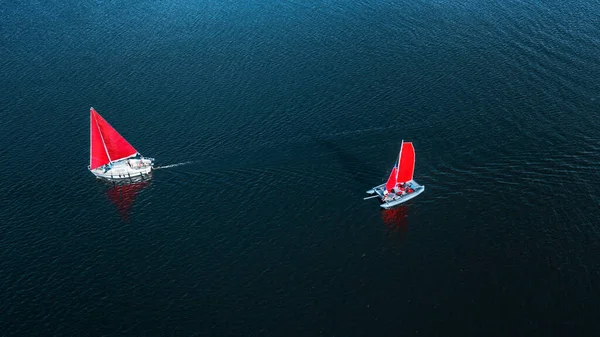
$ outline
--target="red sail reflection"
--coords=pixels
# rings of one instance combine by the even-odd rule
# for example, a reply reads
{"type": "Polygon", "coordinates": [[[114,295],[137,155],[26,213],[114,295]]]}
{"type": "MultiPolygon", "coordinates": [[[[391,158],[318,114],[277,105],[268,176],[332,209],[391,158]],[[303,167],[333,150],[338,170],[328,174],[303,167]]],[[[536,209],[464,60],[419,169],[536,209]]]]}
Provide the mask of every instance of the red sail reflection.
{"type": "Polygon", "coordinates": [[[106,192],[107,197],[117,206],[117,209],[123,221],[129,222],[130,218],[131,209],[134,203],[135,199],[140,191],[146,187],[150,183],[147,181],[138,182],[126,184],[121,184],[115,185],[108,189],[106,192]]]}
{"type": "Polygon", "coordinates": [[[405,233],[408,229],[408,210],[407,206],[399,206],[394,208],[389,209],[385,209],[381,211],[383,221],[386,225],[390,233],[405,233]]]}

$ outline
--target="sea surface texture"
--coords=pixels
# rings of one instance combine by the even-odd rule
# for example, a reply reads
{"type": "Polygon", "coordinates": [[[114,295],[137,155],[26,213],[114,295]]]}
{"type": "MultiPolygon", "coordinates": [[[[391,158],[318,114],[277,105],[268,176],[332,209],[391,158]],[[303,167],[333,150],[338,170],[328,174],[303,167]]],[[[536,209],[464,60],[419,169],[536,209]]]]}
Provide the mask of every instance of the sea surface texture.
{"type": "Polygon", "coordinates": [[[600,328],[600,24],[599,1],[514,0],[492,1],[458,0],[186,1],[6,1],[0,9],[0,336],[555,336],[597,335],[600,328]],[[149,181],[115,186],[97,180],[89,171],[89,109],[91,105],[143,155],[156,158],[157,169],[149,181]],[[385,212],[375,199],[364,201],[365,191],[385,181],[396,159],[402,140],[413,142],[416,150],[415,180],[427,187],[424,193],[400,207],[385,212]]]}

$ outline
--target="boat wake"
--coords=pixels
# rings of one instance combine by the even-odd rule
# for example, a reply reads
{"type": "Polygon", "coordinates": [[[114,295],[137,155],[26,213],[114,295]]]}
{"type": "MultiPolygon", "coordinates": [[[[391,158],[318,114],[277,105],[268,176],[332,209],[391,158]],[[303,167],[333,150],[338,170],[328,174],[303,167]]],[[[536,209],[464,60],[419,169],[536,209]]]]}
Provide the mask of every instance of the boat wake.
{"type": "Polygon", "coordinates": [[[171,168],[184,165],[190,164],[193,162],[191,161],[187,161],[189,162],[184,162],[173,164],[162,166],[155,167],[154,170],[162,169],[171,168]]]}

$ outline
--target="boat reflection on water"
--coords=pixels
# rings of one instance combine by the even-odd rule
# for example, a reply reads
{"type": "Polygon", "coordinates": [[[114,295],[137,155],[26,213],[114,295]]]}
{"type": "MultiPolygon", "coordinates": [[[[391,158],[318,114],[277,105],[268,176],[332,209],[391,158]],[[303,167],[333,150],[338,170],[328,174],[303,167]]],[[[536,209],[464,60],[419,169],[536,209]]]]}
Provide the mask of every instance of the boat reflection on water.
{"type": "Polygon", "coordinates": [[[408,229],[408,206],[399,206],[392,208],[388,209],[384,209],[381,211],[382,219],[386,226],[390,235],[395,234],[399,235],[404,236],[408,229]]]}
{"type": "Polygon", "coordinates": [[[123,221],[129,222],[130,218],[131,210],[136,198],[140,191],[149,186],[150,182],[147,177],[146,179],[133,179],[125,181],[111,182],[110,187],[106,192],[107,197],[116,205],[118,213],[123,221]]]}

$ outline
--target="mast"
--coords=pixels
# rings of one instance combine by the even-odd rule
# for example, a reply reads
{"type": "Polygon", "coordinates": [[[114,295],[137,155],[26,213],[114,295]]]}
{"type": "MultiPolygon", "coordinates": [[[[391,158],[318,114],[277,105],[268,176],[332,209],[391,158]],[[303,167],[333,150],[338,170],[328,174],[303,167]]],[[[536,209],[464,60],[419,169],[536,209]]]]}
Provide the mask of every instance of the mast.
{"type": "Polygon", "coordinates": [[[92,169],[93,148],[93,138],[92,134],[93,120],[93,116],[92,112],[93,108],[92,106],[90,109],[90,149],[89,151],[90,155],[89,162],[90,160],[89,168],[92,169]]]}
{"type": "Polygon", "coordinates": [[[102,141],[103,146],[106,154],[110,162],[112,163],[112,160],[109,153],[108,149],[107,149],[103,134],[97,122],[97,119],[95,114],[94,116],[94,120],[100,136],[102,141]]]}
{"type": "Polygon", "coordinates": [[[398,173],[400,170],[401,164],[401,160],[403,144],[403,140],[402,139],[401,146],[398,158],[398,168],[396,172],[396,183],[397,185],[398,173]]]}
{"type": "Polygon", "coordinates": [[[107,136],[105,128],[101,124],[102,118],[92,107],[90,110],[90,170],[93,170],[99,167],[113,162],[114,154],[110,153],[110,144],[109,133],[107,136]]]}

